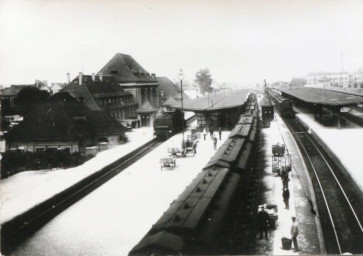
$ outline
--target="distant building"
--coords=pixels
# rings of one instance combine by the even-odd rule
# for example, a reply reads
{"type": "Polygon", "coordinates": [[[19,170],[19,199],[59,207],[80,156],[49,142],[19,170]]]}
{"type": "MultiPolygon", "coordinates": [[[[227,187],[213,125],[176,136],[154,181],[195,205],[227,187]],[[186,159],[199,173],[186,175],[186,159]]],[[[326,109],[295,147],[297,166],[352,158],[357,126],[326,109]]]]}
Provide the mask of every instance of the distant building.
{"type": "Polygon", "coordinates": [[[350,76],[350,87],[361,88],[363,88],[363,72],[361,71],[356,71],[358,72],[353,72],[350,76]]]}
{"type": "Polygon", "coordinates": [[[35,84],[22,84],[20,85],[12,85],[9,87],[4,88],[2,89],[0,94],[1,98],[1,103],[2,105],[7,104],[9,104],[9,106],[14,107],[14,100],[20,91],[24,88],[28,87],[32,87],[37,88],[37,85],[35,84]]]}
{"type": "Polygon", "coordinates": [[[280,81],[276,82],[273,82],[271,85],[272,88],[282,88],[289,87],[289,83],[287,82],[280,81]]]}
{"type": "Polygon", "coordinates": [[[95,74],[91,75],[84,75],[80,72],[79,76],[72,80],[67,86],[60,90],[62,92],[69,92],[72,96],[80,101],[84,102],[86,106],[92,110],[102,110],[106,112],[120,123],[125,123],[129,119],[134,119],[136,116],[137,103],[131,93],[120,87],[113,76],[108,76],[102,75],[96,76],[95,74]]]}
{"type": "Polygon", "coordinates": [[[39,80],[35,80],[35,84],[36,86],[39,90],[43,90],[48,92],[51,93],[52,91],[50,87],[48,86],[48,82],[45,80],[41,81],[39,80]]]}
{"type": "Polygon", "coordinates": [[[133,94],[139,106],[141,106],[145,101],[149,101],[150,104],[154,107],[159,107],[159,97],[157,89],[158,85],[158,81],[156,78],[155,74],[151,74],[148,72],[138,63],[129,55],[118,53],[99,71],[99,74],[113,76],[116,80],[120,87],[133,94]]]}
{"type": "Polygon", "coordinates": [[[305,77],[307,81],[307,85],[319,85],[319,84],[327,86],[346,87],[350,86],[349,85],[349,78],[350,76],[348,72],[311,72],[305,77]]]}
{"type": "Polygon", "coordinates": [[[104,143],[111,144],[117,144],[124,141],[126,128],[109,116],[103,111],[89,109],[85,104],[81,103],[67,93],[59,93],[52,96],[46,102],[41,104],[34,108],[26,119],[6,135],[6,149],[20,149],[32,152],[63,149],[73,153],[84,150],[88,147],[93,146],[99,146],[104,143]]]}
{"type": "Polygon", "coordinates": [[[67,85],[67,83],[52,83],[50,87],[50,88],[52,92],[52,94],[56,94],[57,93],[67,85]]]}
{"type": "MultiPolygon", "coordinates": [[[[201,96],[200,91],[200,89],[198,85],[192,84],[188,82],[183,82],[183,94],[184,94],[187,96],[183,98],[195,99],[201,96]]],[[[180,88],[180,84],[178,87],[180,88]]]]}

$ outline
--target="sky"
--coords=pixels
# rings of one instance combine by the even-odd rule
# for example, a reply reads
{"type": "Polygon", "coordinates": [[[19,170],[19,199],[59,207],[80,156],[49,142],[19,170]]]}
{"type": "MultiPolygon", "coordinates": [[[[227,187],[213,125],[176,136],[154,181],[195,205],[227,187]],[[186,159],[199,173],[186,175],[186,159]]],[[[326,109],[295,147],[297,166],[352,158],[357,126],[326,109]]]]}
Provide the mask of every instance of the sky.
{"type": "Polygon", "coordinates": [[[97,72],[117,53],[129,54],[150,73],[154,73],[158,76],[166,76],[172,80],[176,79],[180,69],[184,72],[186,80],[193,80],[197,71],[208,67],[213,79],[220,82],[233,82],[240,84],[261,82],[264,78],[269,82],[280,80],[288,81],[293,77],[300,77],[309,72],[326,71],[332,72],[343,71],[353,72],[363,67],[363,0],[238,0],[116,0],[0,0],[0,85],[27,83],[34,83],[35,79],[45,80],[49,82],[67,82],[66,73],[70,72],[72,78],[82,71],[86,74],[97,72]]]}

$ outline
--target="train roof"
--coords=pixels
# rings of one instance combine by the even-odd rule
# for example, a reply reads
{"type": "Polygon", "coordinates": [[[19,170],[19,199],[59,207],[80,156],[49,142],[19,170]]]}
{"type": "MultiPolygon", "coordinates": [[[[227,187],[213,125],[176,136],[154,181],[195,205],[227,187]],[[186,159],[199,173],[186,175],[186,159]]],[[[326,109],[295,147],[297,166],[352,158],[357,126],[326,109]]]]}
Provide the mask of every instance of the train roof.
{"type": "MultiPolygon", "coordinates": [[[[238,107],[244,104],[247,99],[248,95],[250,91],[246,89],[239,91],[233,91],[233,92],[225,90],[211,93],[209,95],[199,98],[195,99],[183,100],[183,110],[199,112],[220,110],[221,109],[225,109],[238,107]]],[[[170,107],[181,109],[181,102],[177,102],[170,107]]]]}
{"type": "Polygon", "coordinates": [[[325,105],[336,106],[353,105],[363,103],[363,97],[344,93],[316,88],[301,87],[297,88],[285,89],[280,89],[281,92],[309,103],[325,105]]]}

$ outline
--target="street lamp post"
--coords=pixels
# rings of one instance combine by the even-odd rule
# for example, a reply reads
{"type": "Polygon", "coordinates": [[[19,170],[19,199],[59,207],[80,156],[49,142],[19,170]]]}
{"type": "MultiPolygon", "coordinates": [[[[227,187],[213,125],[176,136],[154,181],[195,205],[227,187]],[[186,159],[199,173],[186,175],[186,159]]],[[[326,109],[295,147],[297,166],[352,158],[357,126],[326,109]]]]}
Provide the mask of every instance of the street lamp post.
{"type": "MultiPolygon", "coordinates": [[[[178,75],[179,81],[180,79],[181,91],[181,108],[183,112],[183,85],[182,83],[184,76],[182,69],[181,68],[178,75]]],[[[184,149],[184,121],[182,121],[182,146],[184,149]]]]}

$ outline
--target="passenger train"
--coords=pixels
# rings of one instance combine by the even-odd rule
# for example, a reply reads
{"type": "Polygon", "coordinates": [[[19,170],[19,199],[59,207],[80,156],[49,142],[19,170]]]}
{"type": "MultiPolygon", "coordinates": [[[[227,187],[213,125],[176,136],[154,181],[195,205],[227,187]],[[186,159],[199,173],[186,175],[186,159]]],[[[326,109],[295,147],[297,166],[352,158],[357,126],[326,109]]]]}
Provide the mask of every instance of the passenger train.
{"type": "Polygon", "coordinates": [[[250,177],[256,171],[251,167],[254,161],[259,128],[258,109],[255,94],[246,101],[244,111],[240,116],[238,122],[225,141],[199,174],[177,199],[171,203],[170,207],[152,227],[149,231],[131,251],[128,255],[163,255],[168,254],[172,255],[193,254],[227,254],[231,252],[224,246],[226,242],[223,237],[227,227],[232,226],[231,222],[236,219],[236,209],[241,209],[247,205],[247,195],[250,190],[250,177]]]}

